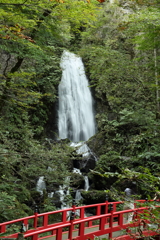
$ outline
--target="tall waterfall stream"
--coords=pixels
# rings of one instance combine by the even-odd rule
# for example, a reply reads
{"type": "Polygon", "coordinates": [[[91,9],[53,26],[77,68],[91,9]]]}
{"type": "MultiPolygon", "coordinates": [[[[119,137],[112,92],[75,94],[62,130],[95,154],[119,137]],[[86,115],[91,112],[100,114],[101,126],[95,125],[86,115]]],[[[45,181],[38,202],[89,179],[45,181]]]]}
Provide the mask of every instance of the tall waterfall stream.
{"type": "Polygon", "coordinates": [[[64,50],[61,60],[62,75],[61,82],[59,85],[59,104],[58,119],[59,139],[69,138],[73,142],[85,141],[95,134],[95,124],[93,106],[93,102],[91,92],[89,86],[88,80],[85,74],[84,67],[82,59],[74,54],[64,50]]]}

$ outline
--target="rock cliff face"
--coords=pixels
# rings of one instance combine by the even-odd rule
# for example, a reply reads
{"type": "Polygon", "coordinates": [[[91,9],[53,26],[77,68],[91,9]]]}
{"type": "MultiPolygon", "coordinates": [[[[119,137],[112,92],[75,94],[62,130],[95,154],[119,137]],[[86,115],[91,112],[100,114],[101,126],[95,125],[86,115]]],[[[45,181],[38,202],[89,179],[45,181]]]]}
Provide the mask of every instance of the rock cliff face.
{"type": "Polygon", "coordinates": [[[10,71],[16,62],[16,57],[5,51],[0,50],[2,51],[0,51],[1,59],[1,63],[0,74],[5,76],[9,71],[10,73],[10,71]]]}
{"type": "Polygon", "coordinates": [[[81,156],[83,155],[77,155],[77,159],[76,156],[74,160],[73,158],[73,167],[76,168],[80,169],[82,171],[80,172],[87,173],[91,170],[89,169],[94,169],[96,164],[96,158],[92,152],[92,154],[88,154],[90,155],[86,157],[88,158],[81,156]]]}

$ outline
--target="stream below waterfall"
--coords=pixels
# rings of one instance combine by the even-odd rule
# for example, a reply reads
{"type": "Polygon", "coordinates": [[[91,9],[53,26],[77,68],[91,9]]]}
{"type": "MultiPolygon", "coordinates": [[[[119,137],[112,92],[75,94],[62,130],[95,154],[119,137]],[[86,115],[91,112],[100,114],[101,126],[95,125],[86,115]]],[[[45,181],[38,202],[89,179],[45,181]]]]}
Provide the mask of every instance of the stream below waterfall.
{"type": "MultiPolygon", "coordinates": [[[[69,188],[70,187],[69,184],[70,177],[67,177],[64,183],[64,184],[59,186],[59,190],[56,190],[58,191],[48,193],[48,197],[51,199],[56,192],[59,196],[59,200],[61,203],[61,209],[69,207],[69,206],[65,200],[65,199],[68,194],[68,196],[70,195],[69,188]]],[[[41,195],[43,195],[43,191],[46,190],[46,184],[44,180],[44,176],[40,176],[37,182],[36,189],[41,195]]],[[[78,188],[75,192],[75,200],[77,204],[83,197],[81,195],[81,190],[79,189],[78,188]]],[[[89,181],[88,176],[84,176],[84,190],[87,191],[89,190],[89,181]]],[[[74,168],[73,171],[74,173],[82,175],[81,171],[78,169],[74,168]]]]}

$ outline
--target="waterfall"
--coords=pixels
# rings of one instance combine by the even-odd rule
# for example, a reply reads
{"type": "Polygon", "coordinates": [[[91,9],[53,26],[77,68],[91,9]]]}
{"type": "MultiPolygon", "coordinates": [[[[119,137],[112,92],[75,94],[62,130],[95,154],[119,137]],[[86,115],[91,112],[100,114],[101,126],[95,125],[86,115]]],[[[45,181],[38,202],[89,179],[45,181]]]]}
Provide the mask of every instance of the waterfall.
{"type": "Polygon", "coordinates": [[[89,181],[88,176],[84,176],[85,183],[84,190],[87,191],[89,190],[89,181]]]}
{"type": "Polygon", "coordinates": [[[83,157],[89,157],[90,153],[90,149],[89,148],[85,142],[73,143],[73,142],[69,145],[75,148],[77,153],[80,154],[82,154],[83,157]]]}
{"type": "Polygon", "coordinates": [[[68,138],[74,142],[85,141],[95,134],[95,124],[93,108],[93,104],[91,92],[88,86],[89,84],[85,74],[84,67],[81,58],[72,53],[69,52],[64,50],[61,61],[62,75],[61,82],[59,85],[59,104],[58,119],[58,123],[59,135],[60,139],[68,138]]]}
{"type": "Polygon", "coordinates": [[[44,180],[44,176],[43,176],[39,177],[39,178],[37,182],[36,189],[39,193],[40,192],[41,195],[43,195],[43,190],[46,190],[46,185],[44,180]]]}
{"type": "Polygon", "coordinates": [[[62,187],[60,184],[59,189],[57,192],[59,194],[60,198],[61,205],[61,209],[68,208],[69,208],[69,206],[65,199],[67,195],[68,197],[70,193],[69,192],[69,188],[70,178],[71,177],[67,176],[62,187]]]}
{"type": "Polygon", "coordinates": [[[82,199],[81,192],[79,189],[77,191],[76,189],[75,200],[77,202],[78,202],[82,199]]]}
{"type": "Polygon", "coordinates": [[[74,168],[73,171],[73,173],[76,173],[82,175],[81,171],[79,170],[81,169],[74,168]]]}

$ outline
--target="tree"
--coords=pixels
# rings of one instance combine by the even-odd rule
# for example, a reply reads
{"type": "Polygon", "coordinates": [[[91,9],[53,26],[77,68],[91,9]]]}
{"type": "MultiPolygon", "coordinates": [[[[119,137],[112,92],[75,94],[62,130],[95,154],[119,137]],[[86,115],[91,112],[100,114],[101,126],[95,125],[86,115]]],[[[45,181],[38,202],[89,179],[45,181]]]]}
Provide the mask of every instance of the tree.
{"type": "Polygon", "coordinates": [[[148,68],[152,74],[150,78],[148,78],[148,84],[150,84],[150,88],[155,89],[156,111],[159,116],[160,107],[159,102],[160,102],[159,95],[159,43],[160,45],[159,36],[159,31],[160,29],[159,24],[159,20],[158,20],[160,16],[159,5],[158,1],[136,1],[140,4],[139,11],[132,14],[129,21],[126,26],[127,29],[133,33],[134,33],[133,42],[135,45],[136,50],[137,48],[137,58],[139,58],[138,63],[141,61],[141,65],[142,64],[148,68]]]}
{"type": "MultiPolygon", "coordinates": [[[[10,97],[8,93],[11,83],[16,81],[11,79],[16,79],[16,72],[23,68],[21,75],[22,81],[26,81],[26,85],[30,83],[29,87],[32,88],[36,84],[35,81],[31,82],[30,79],[36,74],[34,69],[26,69],[26,60],[29,59],[45,64],[45,62],[53,61],[52,56],[55,55],[55,50],[53,46],[57,45],[62,46],[68,42],[70,38],[69,34],[70,28],[70,23],[74,22],[74,28],[77,29],[81,26],[89,25],[90,19],[94,19],[94,11],[96,6],[94,3],[88,4],[81,1],[68,1],[62,4],[62,2],[41,0],[35,3],[32,1],[21,1],[23,0],[9,2],[5,0],[0,3],[2,9],[1,14],[1,47],[7,56],[5,64],[2,69],[2,81],[1,90],[2,94],[1,101],[1,109],[4,105],[7,96],[10,97]]],[[[36,92],[32,98],[37,99],[43,97],[36,92]]],[[[32,95],[34,91],[28,92],[28,96],[32,95]]],[[[17,76],[19,80],[21,76],[17,76]]],[[[21,100],[19,99],[23,105],[21,100]]]]}
{"type": "MultiPolygon", "coordinates": [[[[1,196],[4,203],[4,213],[6,210],[6,218],[5,220],[2,212],[0,216],[1,221],[13,219],[12,213],[8,214],[8,209],[13,209],[13,214],[16,208],[21,209],[20,216],[28,215],[31,210],[26,206],[33,207],[36,182],[39,176],[44,176],[49,186],[56,188],[58,184],[63,183],[65,177],[69,170],[70,166],[69,160],[72,150],[67,143],[55,142],[52,144],[46,135],[46,126],[54,104],[57,99],[57,87],[60,81],[62,71],[59,65],[62,52],[64,48],[69,48],[73,29],[78,32],[81,26],[85,27],[91,24],[92,20],[96,18],[96,10],[98,2],[94,0],[90,3],[82,1],[75,1],[69,0],[65,1],[54,1],[42,0],[38,1],[26,0],[14,0],[12,1],[2,0],[0,4],[1,9],[0,16],[0,26],[1,24],[0,37],[1,66],[0,75],[1,79],[0,86],[0,127],[1,131],[0,136],[1,170],[0,187],[4,194],[1,196]],[[8,199],[15,200],[12,206],[8,205],[8,199]],[[48,172],[48,167],[55,170],[48,172]],[[5,189],[3,187],[4,182],[6,182],[5,189]],[[24,193],[21,196],[20,192],[24,193]]],[[[46,198],[42,200],[42,207],[46,206],[46,198]]]]}
{"type": "MultiPolygon", "coordinates": [[[[159,24],[158,26],[159,13],[158,4],[151,5],[151,3],[141,4],[146,1],[139,1],[139,6],[132,1],[117,1],[118,3],[110,4],[106,2],[103,7],[102,11],[100,11],[98,20],[95,24],[94,28],[88,28],[83,35],[83,44],[80,51],[84,59],[87,73],[90,80],[90,87],[94,88],[95,97],[97,101],[96,116],[98,130],[96,135],[88,141],[89,146],[97,155],[98,159],[95,171],[99,172],[103,175],[106,171],[110,178],[101,180],[102,190],[105,187],[109,189],[117,182],[117,176],[120,172],[124,177],[125,175],[122,169],[128,168],[131,172],[137,171],[140,176],[144,176],[143,173],[149,171],[151,179],[159,178],[159,133],[159,119],[156,118],[157,112],[159,86],[157,82],[159,69],[159,52],[158,48],[159,44],[159,24]],[[156,85],[155,82],[155,75],[156,77],[156,85]]],[[[144,183],[141,184],[141,193],[148,196],[153,197],[154,192],[144,192],[149,189],[144,183]]],[[[99,181],[98,177],[91,175],[94,182],[99,181]]],[[[120,190],[122,186],[117,184],[116,188],[120,190]]]]}

